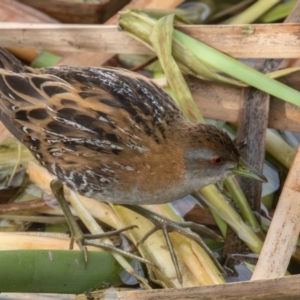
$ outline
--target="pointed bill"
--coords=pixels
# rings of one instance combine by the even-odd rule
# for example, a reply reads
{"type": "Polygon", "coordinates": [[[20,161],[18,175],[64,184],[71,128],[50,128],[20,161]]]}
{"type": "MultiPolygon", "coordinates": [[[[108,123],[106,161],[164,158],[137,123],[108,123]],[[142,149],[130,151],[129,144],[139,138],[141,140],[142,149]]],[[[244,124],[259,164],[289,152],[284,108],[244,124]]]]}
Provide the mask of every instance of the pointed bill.
{"type": "Polygon", "coordinates": [[[241,157],[240,157],[238,165],[231,170],[236,174],[241,176],[250,178],[254,179],[267,183],[268,181],[266,177],[260,172],[259,172],[256,170],[251,166],[241,157]]]}

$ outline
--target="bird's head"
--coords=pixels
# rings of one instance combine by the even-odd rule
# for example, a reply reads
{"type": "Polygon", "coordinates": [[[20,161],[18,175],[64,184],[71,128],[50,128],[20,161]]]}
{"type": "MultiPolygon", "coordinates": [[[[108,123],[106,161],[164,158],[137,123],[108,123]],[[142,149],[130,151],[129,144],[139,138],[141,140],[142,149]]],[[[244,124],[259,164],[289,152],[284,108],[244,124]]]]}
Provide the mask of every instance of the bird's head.
{"type": "Polygon", "coordinates": [[[185,164],[188,175],[193,178],[198,177],[200,182],[200,187],[216,182],[226,177],[233,175],[238,175],[262,181],[267,182],[266,177],[248,164],[241,156],[227,133],[215,126],[211,125],[195,124],[195,127],[191,128],[186,136],[189,145],[185,153],[185,164]]]}

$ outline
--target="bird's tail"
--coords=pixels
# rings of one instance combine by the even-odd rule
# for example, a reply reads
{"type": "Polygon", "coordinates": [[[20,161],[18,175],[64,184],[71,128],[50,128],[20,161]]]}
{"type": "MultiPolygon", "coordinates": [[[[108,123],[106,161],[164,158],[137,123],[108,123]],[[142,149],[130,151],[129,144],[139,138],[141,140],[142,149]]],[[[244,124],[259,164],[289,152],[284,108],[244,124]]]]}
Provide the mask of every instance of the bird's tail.
{"type": "Polygon", "coordinates": [[[20,73],[32,73],[31,68],[27,67],[20,61],[5,49],[0,47],[0,120],[13,135],[20,139],[21,137],[20,131],[14,125],[12,116],[12,112],[17,109],[19,105],[26,105],[26,102],[22,100],[19,94],[14,92],[14,87],[18,90],[26,89],[26,84],[24,87],[24,82],[22,82],[22,76],[19,76],[20,73]],[[8,82],[12,84],[7,84],[7,79],[12,79],[8,82]],[[12,80],[15,78],[17,80],[12,80]]]}
{"type": "Polygon", "coordinates": [[[16,73],[22,72],[23,71],[25,67],[23,63],[6,50],[4,48],[0,47],[0,69],[4,69],[12,71],[16,73]]]}

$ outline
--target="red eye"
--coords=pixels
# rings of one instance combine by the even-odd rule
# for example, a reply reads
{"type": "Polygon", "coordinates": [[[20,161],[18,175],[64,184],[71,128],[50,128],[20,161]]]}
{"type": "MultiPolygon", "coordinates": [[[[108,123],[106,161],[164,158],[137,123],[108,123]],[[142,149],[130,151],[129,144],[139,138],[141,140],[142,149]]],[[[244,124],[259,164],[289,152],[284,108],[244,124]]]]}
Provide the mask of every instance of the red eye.
{"type": "Polygon", "coordinates": [[[225,159],[221,156],[213,156],[211,159],[211,163],[214,165],[220,165],[224,163],[225,161],[225,159]]]}

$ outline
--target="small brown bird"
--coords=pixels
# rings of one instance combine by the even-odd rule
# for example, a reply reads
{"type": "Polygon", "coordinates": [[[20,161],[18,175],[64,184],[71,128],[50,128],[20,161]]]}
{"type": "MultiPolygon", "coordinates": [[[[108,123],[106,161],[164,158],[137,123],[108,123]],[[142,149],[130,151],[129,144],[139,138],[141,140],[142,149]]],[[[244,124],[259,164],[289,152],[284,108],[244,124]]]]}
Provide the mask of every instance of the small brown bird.
{"type": "Polygon", "coordinates": [[[145,204],[164,203],[178,199],[200,188],[235,174],[251,177],[259,180],[266,181],[265,177],[245,163],[227,134],[215,126],[189,122],[169,96],[159,87],[150,80],[140,75],[122,69],[67,66],[39,69],[32,69],[24,65],[4,49],[0,49],[0,100],[1,120],[12,134],[28,147],[38,161],[68,187],[82,195],[104,201],[123,204],[145,204]]]}

